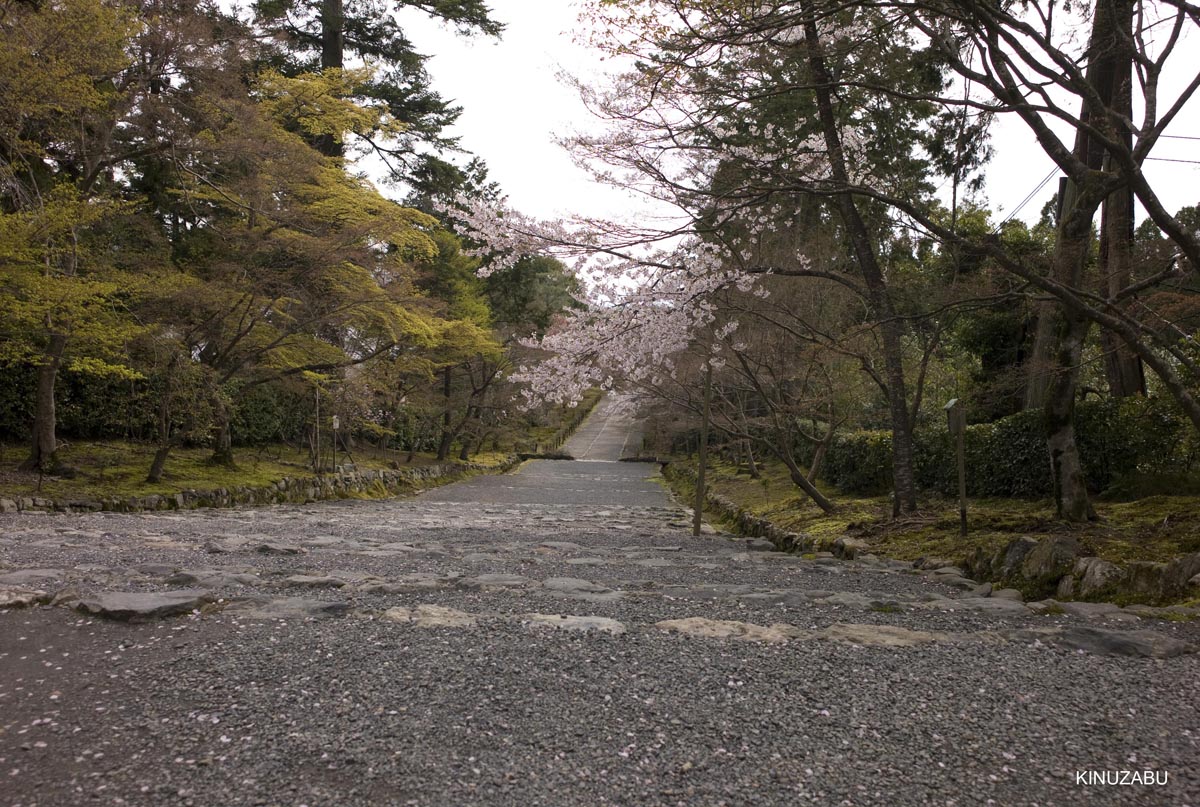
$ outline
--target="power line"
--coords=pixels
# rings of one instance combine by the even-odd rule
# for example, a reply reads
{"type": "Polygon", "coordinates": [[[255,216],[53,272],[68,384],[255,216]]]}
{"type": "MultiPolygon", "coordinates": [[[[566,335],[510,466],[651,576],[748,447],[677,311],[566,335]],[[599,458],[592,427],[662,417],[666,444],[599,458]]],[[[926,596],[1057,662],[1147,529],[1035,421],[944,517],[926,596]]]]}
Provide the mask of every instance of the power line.
{"type": "Polygon", "coordinates": [[[1176,163],[1196,164],[1200,164],[1200,160],[1192,160],[1171,158],[1151,157],[1146,157],[1146,161],[1160,161],[1176,163]]]}
{"type": "Polygon", "coordinates": [[[998,224],[994,230],[997,231],[1005,224],[1016,216],[1045,186],[1058,172],[1058,167],[1054,166],[1042,181],[1007,215],[1005,219],[998,224]]]}

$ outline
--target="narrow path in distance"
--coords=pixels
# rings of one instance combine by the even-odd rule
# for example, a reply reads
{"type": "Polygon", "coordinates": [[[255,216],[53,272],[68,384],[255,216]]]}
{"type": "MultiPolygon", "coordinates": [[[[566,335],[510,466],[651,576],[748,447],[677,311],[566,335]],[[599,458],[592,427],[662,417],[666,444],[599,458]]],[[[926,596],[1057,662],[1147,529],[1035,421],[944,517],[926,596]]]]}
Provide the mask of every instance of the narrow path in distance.
{"type": "Polygon", "coordinates": [[[1200,805],[1200,706],[1193,695],[1200,672],[1196,624],[1143,620],[1113,607],[1043,614],[1018,601],[963,592],[940,576],[869,556],[852,561],[788,555],[721,533],[690,537],[687,511],[669,498],[653,464],[615,462],[636,440],[637,423],[603,403],[568,445],[579,461],[529,461],[514,473],[473,479],[407,499],[174,513],[0,516],[0,598],[31,588],[57,594],[60,606],[0,609],[0,807],[43,805],[694,805],[1200,805]],[[1166,785],[1111,787],[1080,784],[1078,771],[1154,770],[1167,775],[1166,785]],[[112,619],[172,614],[138,623],[112,619]]]}

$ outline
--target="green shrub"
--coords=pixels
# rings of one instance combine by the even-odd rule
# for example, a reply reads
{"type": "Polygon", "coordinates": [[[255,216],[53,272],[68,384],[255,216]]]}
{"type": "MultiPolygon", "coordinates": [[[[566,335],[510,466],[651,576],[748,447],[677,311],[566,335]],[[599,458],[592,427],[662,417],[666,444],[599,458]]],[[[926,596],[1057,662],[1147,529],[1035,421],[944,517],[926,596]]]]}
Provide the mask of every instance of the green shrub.
{"type": "Polygon", "coordinates": [[[236,392],[232,424],[232,434],[235,445],[258,446],[281,441],[300,441],[311,421],[313,404],[310,398],[283,382],[254,385],[236,392]]]}
{"type": "MultiPolygon", "coordinates": [[[[1127,474],[1186,474],[1195,467],[1200,445],[1194,427],[1165,400],[1129,399],[1082,402],[1077,408],[1077,438],[1088,486],[1094,491],[1102,491],[1127,474]]],[[[968,426],[965,438],[968,494],[973,496],[1036,497],[1051,493],[1051,479],[1041,411],[1026,411],[989,423],[968,426]]],[[[879,494],[892,489],[891,432],[867,430],[838,434],[831,444],[822,473],[824,479],[848,493],[879,494]]],[[[957,470],[953,438],[944,426],[919,430],[914,437],[914,468],[919,488],[955,495],[957,491],[957,470]]]]}
{"type": "Polygon", "coordinates": [[[858,493],[881,492],[891,489],[892,471],[891,449],[892,443],[890,432],[867,430],[834,435],[820,471],[823,478],[845,491],[858,493]]]}

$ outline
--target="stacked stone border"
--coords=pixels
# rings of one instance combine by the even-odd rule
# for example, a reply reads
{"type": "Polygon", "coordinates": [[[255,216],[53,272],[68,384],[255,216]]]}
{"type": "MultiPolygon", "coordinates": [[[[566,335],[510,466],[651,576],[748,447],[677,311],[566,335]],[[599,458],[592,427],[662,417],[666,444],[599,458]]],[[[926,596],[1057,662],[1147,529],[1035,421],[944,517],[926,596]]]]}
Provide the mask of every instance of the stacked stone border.
{"type": "MultiPolygon", "coordinates": [[[[496,466],[462,461],[390,470],[345,470],[332,474],[285,477],[264,486],[240,486],[203,490],[186,489],[173,494],[154,494],[142,496],[62,499],[58,500],[35,496],[0,498],[0,513],[33,512],[81,513],[88,512],[135,512],[268,505],[351,498],[385,498],[404,494],[415,488],[441,486],[478,473],[507,473],[529,457],[513,453],[496,466]]],[[[599,402],[602,396],[574,409],[565,424],[546,443],[556,450],[574,433],[599,402]]]]}
{"type": "MultiPolygon", "coordinates": [[[[807,553],[828,552],[843,559],[852,559],[868,551],[868,543],[846,536],[834,538],[816,536],[784,530],[767,519],[752,514],[732,500],[715,493],[710,488],[706,494],[706,510],[714,514],[741,536],[768,539],[779,551],[807,553]]],[[[663,467],[663,476],[674,486],[685,486],[695,491],[696,474],[693,469],[666,462],[663,467]]]]}
{"type": "MultiPolygon", "coordinates": [[[[1200,552],[1186,555],[1167,562],[1134,561],[1121,566],[1093,556],[1085,556],[1074,536],[1052,536],[1037,540],[1030,537],[1015,538],[999,550],[991,551],[981,547],[958,559],[920,558],[912,563],[915,569],[960,568],[964,577],[974,582],[1015,588],[1028,598],[1052,597],[1058,600],[1160,605],[1200,600],[1200,552]]],[[[735,502],[709,490],[705,508],[742,535],[766,539],[780,551],[809,553],[826,552],[849,560],[869,552],[869,543],[848,536],[820,537],[787,531],[741,507],[735,502]]],[[[695,470],[669,463],[663,467],[664,477],[674,486],[695,488],[695,470]]]]}
{"type": "Polygon", "coordinates": [[[497,465],[457,462],[390,470],[346,470],[338,473],[310,476],[284,477],[266,486],[241,486],[202,490],[187,489],[173,494],[57,500],[34,496],[9,498],[0,498],[0,512],[133,512],[301,503],[354,497],[381,498],[402,494],[416,488],[446,484],[475,473],[505,473],[520,464],[520,459],[514,454],[497,465]]]}

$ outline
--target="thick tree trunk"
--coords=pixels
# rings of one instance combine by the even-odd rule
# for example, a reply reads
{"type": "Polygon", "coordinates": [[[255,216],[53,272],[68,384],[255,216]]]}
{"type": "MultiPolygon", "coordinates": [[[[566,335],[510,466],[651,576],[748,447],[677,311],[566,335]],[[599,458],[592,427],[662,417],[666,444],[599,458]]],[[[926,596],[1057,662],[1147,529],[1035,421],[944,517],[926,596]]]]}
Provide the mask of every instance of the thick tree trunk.
{"type": "MultiPolygon", "coordinates": [[[[1132,188],[1126,187],[1114,192],[1104,201],[1101,220],[1100,262],[1101,294],[1113,298],[1131,283],[1132,251],[1134,236],[1134,196],[1132,188]]],[[[1132,148],[1132,134],[1123,119],[1132,120],[1132,54],[1131,50],[1132,2],[1120,0],[1115,9],[1117,16],[1112,27],[1122,30],[1114,43],[1112,58],[1114,63],[1112,109],[1122,120],[1116,124],[1126,148],[1132,148]]],[[[1111,394],[1115,397],[1128,397],[1146,394],[1144,369],[1140,359],[1118,336],[1106,330],[1101,333],[1105,356],[1105,372],[1111,394]]]]}
{"type": "MultiPolygon", "coordinates": [[[[897,516],[901,510],[912,512],[917,509],[917,500],[913,456],[912,429],[909,417],[903,360],[902,325],[893,306],[870,234],[851,194],[847,191],[836,196],[839,211],[851,243],[851,250],[862,273],[873,317],[879,325],[884,359],[888,401],[892,424],[894,494],[893,511],[897,516]]],[[[849,186],[850,182],[831,90],[833,80],[825,63],[816,21],[810,19],[805,24],[805,34],[818,111],[828,152],[831,176],[838,185],[849,186]]]]}
{"type": "MultiPolygon", "coordinates": [[[[1095,512],[1090,502],[1075,439],[1074,412],[1078,374],[1090,320],[1056,303],[1045,331],[1055,335],[1054,344],[1042,346],[1051,375],[1045,388],[1043,407],[1056,507],[1060,518],[1076,522],[1095,519],[1095,512]]],[[[1129,0],[1114,0],[1095,4],[1087,80],[1094,88],[1103,108],[1095,108],[1085,99],[1079,119],[1116,135],[1125,132],[1127,124],[1109,112],[1126,105],[1120,98],[1122,79],[1120,74],[1129,70],[1127,39],[1133,7],[1129,0]]],[[[1094,215],[1105,199],[1096,192],[1093,177],[1070,177],[1063,183],[1059,206],[1060,213],[1052,273],[1055,279],[1072,288],[1083,288],[1094,215]]],[[[1083,127],[1077,130],[1073,154],[1092,171],[1099,171],[1105,164],[1104,146],[1083,127]]],[[[1132,207],[1118,200],[1107,224],[1125,229],[1131,225],[1132,207]]],[[[1128,243],[1124,233],[1108,243],[1110,260],[1128,243]]]]}
{"type": "MultiPolygon", "coordinates": [[[[1091,322],[1079,313],[1057,304],[1043,313],[1054,329],[1057,352],[1051,357],[1049,382],[1044,391],[1043,412],[1056,508],[1060,519],[1077,522],[1095,519],[1095,512],[1090,503],[1075,437],[1075,398],[1084,345],[1091,322]]],[[[1075,288],[1081,287],[1091,240],[1091,223],[1098,204],[1091,193],[1076,194],[1074,183],[1067,181],[1062,202],[1063,217],[1058,230],[1053,267],[1055,277],[1075,288]]]]}
{"type": "Polygon", "coordinates": [[[154,455],[151,466],[146,479],[147,483],[155,483],[160,482],[165,469],[165,465],[173,446],[168,442],[159,445],[154,455]]]}
{"type": "Polygon", "coordinates": [[[39,368],[30,456],[19,466],[24,470],[50,471],[57,464],[56,407],[55,386],[68,338],[65,334],[50,334],[46,350],[39,368]]]}
{"type": "MultiPolygon", "coordinates": [[[[321,0],[320,22],[321,26],[321,69],[341,69],[344,65],[345,22],[343,0],[321,0]]],[[[342,157],[344,152],[340,138],[332,134],[323,134],[317,137],[317,148],[322,154],[332,157],[342,157]]]]}
{"type": "Polygon", "coordinates": [[[1079,364],[1090,321],[1077,315],[1069,314],[1063,318],[1060,340],[1059,371],[1053,378],[1046,395],[1044,414],[1055,501],[1058,517],[1071,522],[1095,521],[1096,515],[1089,499],[1075,436],[1074,421],[1075,396],[1079,364]]]}
{"type": "MultiPolygon", "coordinates": [[[[1096,108],[1085,98],[1080,113],[1081,122],[1107,131],[1108,136],[1121,139],[1129,146],[1132,140],[1127,121],[1132,118],[1132,25],[1134,5],[1132,0],[1106,0],[1095,4],[1086,77],[1101,105],[1096,108]]],[[[1100,292],[1113,294],[1129,284],[1133,230],[1133,190],[1125,188],[1114,191],[1104,203],[1105,209],[1101,225],[1100,292]]],[[[1026,394],[1026,408],[1042,407],[1060,369],[1056,364],[1060,352],[1057,340],[1061,332],[1057,302],[1045,302],[1040,307],[1033,351],[1028,365],[1029,383],[1026,394]]],[[[1131,395],[1144,391],[1144,374],[1135,354],[1112,335],[1100,334],[1107,352],[1106,373],[1114,395],[1131,395]]],[[[1090,170],[1099,171],[1108,168],[1104,145],[1082,127],[1077,130],[1073,152],[1090,170]]],[[[1062,232],[1076,189],[1072,185],[1079,177],[1061,180],[1058,229],[1062,232]]],[[[1082,276],[1056,259],[1052,276],[1079,289],[1082,276]]],[[[1089,205],[1088,214],[1095,215],[1095,205],[1089,205]]]]}
{"type": "MultiPolygon", "coordinates": [[[[1101,227],[1100,271],[1105,283],[1102,291],[1112,298],[1129,285],[1131,277],[1133,226],[1133,196],[1129,189],[1123,188],[1110,196],[1105,203],[1101,227]]],[[[1141,360],[1122,340],[1110,331],[1104,330],[1101,334],[1105,360],[1105,373],[1111,395],[1115,397],[1128,397],[1146,394],[1144,370],[1141,360]]]]}

